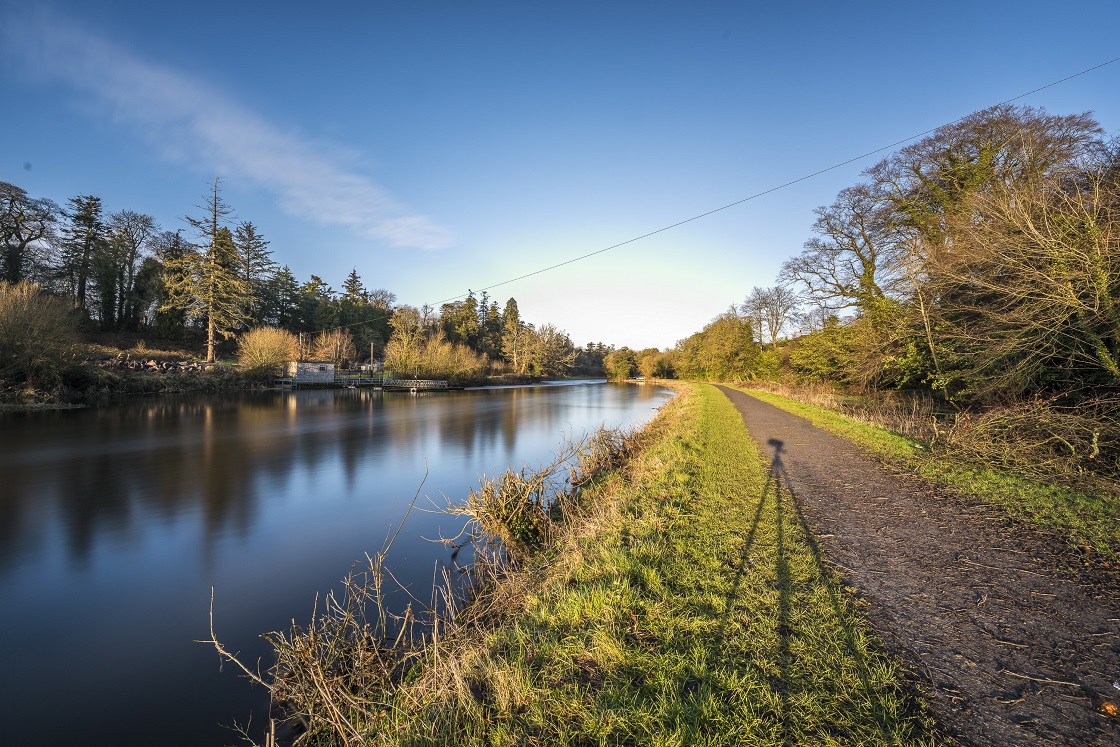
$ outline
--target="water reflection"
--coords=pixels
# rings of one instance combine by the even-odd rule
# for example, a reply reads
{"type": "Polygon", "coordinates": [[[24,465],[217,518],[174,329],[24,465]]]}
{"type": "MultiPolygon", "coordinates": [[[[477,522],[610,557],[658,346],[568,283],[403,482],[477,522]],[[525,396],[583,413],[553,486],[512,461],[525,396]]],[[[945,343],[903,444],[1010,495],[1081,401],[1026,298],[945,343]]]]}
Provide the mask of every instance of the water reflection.
{"type": "MultiPolygon", "coordinates": [[[[17,744],[78,742],[93,729],[113,731],[113,724],[134,723],[138,745],[176,723],[175,735],[160,743],[221,744],[238,741],[216,726],[260,709],[260,696],[227,672],[220,675],[213,657],[190,641],[205,637],[210,586],[217,586],[223,637],[252,656],[265,653],[257,634],[306,618],[314,593],[330,586],[362,552],[376,549],[428,470],[425,494],[461,498],[481,473],[495,474],[511,465],[545,463],[565,434],[645,420],[669,395],[659,388],[599,384],[416,395],[358,390],[324,390],[145,400],[97,410],[5,415],[0,420],[0,594],[31,614],[0,616],[0,637],[23,643],[10,655],[7,670],[28,675],[0,679],[0,697],[11,712],[29,714],[15,727],[17,744]],[[59,699],[82,693],[71,720],[49,716],[59,699]]],[[[448,549],[421,539],[458,531],[438,514],[414,514],[395,548],[399,577],[419,588],[431,578],[434,562],[449,562],[448,549]]]]}
{"type": "MultiPolygon", "coordinates": [[[[433,460],[450,452],[469,459],[481,452],[512,452],[516,447],[519,424],[529,417],[536,428],[558,434],[578,426],[571,413],[583,407],[609,415],[611,406],[598,393],[603,387],[489,390],[459,394],[408,395],[365,390],[327,390],[265,393],[211,398],[197,402],[165,400],[115,408],[16,418],[0,431],[0,473],[4,474],[0,519],[0,569],[8,569],[41,541],[44,527],[38,516],[47,508],[65,528],[69,558],[78,563],[87,560],[96,534],[114,542],[127,542],[145,527],[135,515],[150,513],[171,521],[186,513],[200,512],[208,540],[225,530],[247,531],[256,517],[264,489],[285,491],[295,471],[315,472],[324,462],[338,460],[348,490],[355,490],[358,469],[373,453],[391,460],[421,451],[433,460]]],[[[656,389],[636,388],[641,400],[656,398],[656,389]]]]}

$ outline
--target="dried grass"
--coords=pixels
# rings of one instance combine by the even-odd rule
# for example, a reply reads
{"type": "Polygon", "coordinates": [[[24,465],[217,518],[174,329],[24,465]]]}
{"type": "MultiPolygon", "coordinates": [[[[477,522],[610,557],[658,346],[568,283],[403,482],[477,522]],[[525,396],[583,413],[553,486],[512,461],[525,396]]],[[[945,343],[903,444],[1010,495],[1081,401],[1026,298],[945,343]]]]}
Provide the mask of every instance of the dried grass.
{"type": "Polygon", "coordinates": [[[772,381],[755,381],[737,384],[741,387],[765,391],[802,403],[842,413],[855,421],[883,428],[903,436],[927,442],[933,440],[938,432],[938,418],[943,419],[949,414],[943,411],[939,412],[932,397],[927,394],[902,394],[894,392],[878,392],[866,397],[854,397],[837,394],[833,388],[823,383],[811,384],[795,387],[772,381]]]}
{"type": "Polygon", "coordinates": [[[882,393],[864,397],[843,397],[824,385],[793,387],[781,383],[756,381],[739,386],[769,392],[792,400],[839,413],[856,422],[871,425],[927,444],[932,454],[968,464],[994,468],[1015,475],[1042,482],[1075,484],[1080,488],[1117,493],[1116,480],[1120,479],[1120,397],[1096,394],[1033,397],[988,408],[960,411],[939,409],[930,395],[882,393]]]}
{"type": "Polygon", "coordinates": [[[1063,404],[1055,397],[1036,397],[985,411],[962,413],[951,423],[938,429],[930,444],[934,452],[1037,479],[1083,482],[1088,476],[1113,480],[1120,477],[1120,400],[1114,397],[1094,397],[1081,400],[1075,405],[1063,404]]]}

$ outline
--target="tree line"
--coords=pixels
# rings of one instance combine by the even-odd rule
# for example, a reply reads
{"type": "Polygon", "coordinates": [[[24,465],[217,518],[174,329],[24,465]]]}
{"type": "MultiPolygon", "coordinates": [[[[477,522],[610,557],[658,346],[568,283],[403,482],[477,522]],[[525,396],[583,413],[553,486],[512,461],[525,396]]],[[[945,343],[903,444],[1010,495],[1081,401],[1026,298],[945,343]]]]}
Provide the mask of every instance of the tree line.
{"type": "Polygon", "coordinates": [[[771,288],[754,288],[744,299],[669,351],[573,345],[562,329],[522,321],[514,298],[501,305],[483,293],[434,308],[400,305],[391,291],[367,288],[355,267],[337,292],[317,275],[302,283],[275,262],[259,227],[246,220],[234,224],[216,179],[196,213],[186,219],[192,233],[163,231],[151,216],[126,210],[106,214],[98,197],[80,194],[61,206],[0,182],[0,275],[9,284],[29,281],[71,305],[89,327],[105,331],[132,331],[164,339],[204,339],[210,360],[225,339],[258,327],[275,327],[302,336],[300,355],[365,361],[371,349],[396,370],[417,375],[438,369],[475,379],[487,372],[518,377],[603,374],[722,379],[787,378],[805,382],[826,381],[851,390],[923,391],[959,406],[988,405],[1049,393],[1093,395],[1116,390],[1120,377],[1120,151],[1090,114],[1054,115],[1033,108],[1002,105],[965,117],[886,157],[816,212],[810,239],[786,262],[771,288]]]}
{"type": "Polygon", "coordinates": [[[87,333],[132,333],[154,339],[204,345],[208,362],[216,360],[226,341],[259,329],[283,330],[297,340],[292,357],[335,360],[339,364],[380,359],[396,371],[413,375],[441,375],[474,382],[496,374],[517,378],[603,374],[603,358],[614,349],[597,342],[579,348],[555,324],[532,324],[522,319],[515,298],[500,306],[485,293],[442,305],[438,310],[399,304],[393,291],[368,288],[355,267],[337,292],[317,274],[300,283],[289,267],[277,264],[261,229],[249,220],[236,221],[215,178],[195,213],[184,218],[190,230],[165,231],[152,216],[127,209],[108,213],[97,195],[77,195],[61,206],[48,198],[33,197],[16,185],[0,181],[0,279],[6,287],[33,286],[37,294],[65,302],[87,333]]]}
{"type": "Polygon", "coordinates": [[[1120,150],[1090,114],[1055,115],[1033,108],[1001,105],[965,117],[894,153],[863,172],[859,182],[840,191],[833,203],[816,209],[811,238],[783,266],[773,288],[754,288],[744,301],[675,347],[677,370],[707,378],[788,376],[801,381],[827,381],[855,391],[890,390],[925,391],[952,403],[991,405],[1049,393],[1098,393],[1117,390],[1120,371],[1120,150]]]}

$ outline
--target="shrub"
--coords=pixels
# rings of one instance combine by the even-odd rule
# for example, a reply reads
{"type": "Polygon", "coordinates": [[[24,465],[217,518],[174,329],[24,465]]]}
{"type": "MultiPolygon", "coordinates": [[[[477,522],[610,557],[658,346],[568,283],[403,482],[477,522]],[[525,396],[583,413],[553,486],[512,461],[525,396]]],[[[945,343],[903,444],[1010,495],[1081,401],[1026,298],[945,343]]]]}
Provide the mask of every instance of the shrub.
{"type": "Polygon", "coordinates": [[[247,373],[258,376],[275,375],[283,370],[286,361],[295,360],[298,355],[298,339],[291,333],[282,329],[270,327],[262,327],[250,330],[238,337],[238,359],[243,370],[247,373]]]}
{"type": "Polygon", "coordinates": [[[1035,479],[1046,480],[1080,478],[1090,473],[1116,480],[1120,475],[1120,401],[1104,394],[1072,404],[1059,404],[1054,398],[1038,397],[983,411],[962,413],[947,427],[939,428],[932,445],[935,451],[974,463],[997,467],[1035,479]]]}
{"type": "Polygon", "coordinates": [[[349,330],[343,329],[332,330],[319,332],[314,341],[312,349],[312,360],[332,361],[337,365],[348,360],[352,360],[357,357],[353,338],[349,330]]]}
{"type": "Polygon", "coordinates": [[[385,369],[401,376],[415,376],[421,378],[446,379],[454,385],[466,385],[484,382],[489,371],[488,358],[465,345],[448,341],[439,330],[432,338],[414,343],[410,346],[401,336],[394,336],[385,348],[385,369]]]}
{"type": "Polygon", "coordinates": [[[50,386],[58,383],[62,372],[74,360],[77,319],[70,306],[58,298],[45,294],[37,284],[22,281],[14,285],[0,280],[0,379],[17,384],[25,383],[34,386],[50,386]]]}

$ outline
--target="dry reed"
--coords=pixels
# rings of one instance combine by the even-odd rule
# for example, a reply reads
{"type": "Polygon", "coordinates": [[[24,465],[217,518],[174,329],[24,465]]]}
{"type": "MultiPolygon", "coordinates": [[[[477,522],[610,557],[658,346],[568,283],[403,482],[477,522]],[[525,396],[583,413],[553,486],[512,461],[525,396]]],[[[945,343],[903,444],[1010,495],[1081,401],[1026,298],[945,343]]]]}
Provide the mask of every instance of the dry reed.
{"type": "MultiPolygon", "coordinates": [[[[384,563],[401,526],[375,555],[368,555],[342,580],[342,590],[317,597],[309,625],[293,622],[287,631],[264,634],[276,654],[275,663],[266,673],[249,667],[221,644],[211,619],[211,639],[222,660],[238,666],[248,678],[267,689],[274,705],[270,728],[274,733],[278,719],[295,735],[294,744],[367,744],[400,722],[393,714],[426,691],[452,689],[453,701],[468,709],[478,702],[477,684],[466,673],[471,639],[500,622],[518,607],[526,563],[547,555],[575,519],[598,509],[581,505],[582,490],[604,472],[620,467],[641,433],[602,429],[584,439],[567,442],[553,461],[534,470],[508,470],[498,478],[482,478],[463,503],[448,505],[444,511],[467,520],[462,535],[443,542],[470,541],[475,549],[475,561],[459,579],[445,569],[434,585],[430,602],[425,606],[414,599],[399,613],[386,609],[386,587],[398,585],[384,563]]],[[[415,507],[419,489],[404,517],[415,507]]]]}

